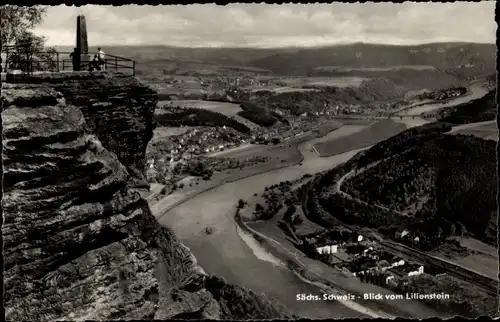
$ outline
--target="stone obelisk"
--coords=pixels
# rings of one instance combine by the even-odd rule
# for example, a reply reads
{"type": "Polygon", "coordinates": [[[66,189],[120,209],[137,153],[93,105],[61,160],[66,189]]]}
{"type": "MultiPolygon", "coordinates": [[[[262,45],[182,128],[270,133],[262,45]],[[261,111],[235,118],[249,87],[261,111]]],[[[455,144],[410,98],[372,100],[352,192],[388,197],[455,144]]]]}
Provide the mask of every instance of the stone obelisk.
{"type": "Polygon", "coordinates": [[[80,55],[80,70],[88,70],[89,66],[89,57],[88,46],[87,33],[85,17],[86,16],[80,15],[77,18],[77,28],[76,43],[76,47],[80,55]]]}

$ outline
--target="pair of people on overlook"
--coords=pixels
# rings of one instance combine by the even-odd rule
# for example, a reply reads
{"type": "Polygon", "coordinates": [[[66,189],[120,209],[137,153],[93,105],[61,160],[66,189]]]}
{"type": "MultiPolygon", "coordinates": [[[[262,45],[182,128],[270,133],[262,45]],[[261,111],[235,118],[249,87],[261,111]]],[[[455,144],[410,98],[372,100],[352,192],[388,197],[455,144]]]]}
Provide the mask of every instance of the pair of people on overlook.
{"type": "MultiPolygon", "coordinates": [[[[94,55],[93,59],[90,63],[90,70],[105,70],[105,54],[103,50],[99,47],[96,54],[94,55]]],[[[81,54],[79,53],[77,48],[75,48],[73,52],[70,55],[71,59],[72,57],[73,69],[75,71],[79,71],[81,68],[81,54]]]]}

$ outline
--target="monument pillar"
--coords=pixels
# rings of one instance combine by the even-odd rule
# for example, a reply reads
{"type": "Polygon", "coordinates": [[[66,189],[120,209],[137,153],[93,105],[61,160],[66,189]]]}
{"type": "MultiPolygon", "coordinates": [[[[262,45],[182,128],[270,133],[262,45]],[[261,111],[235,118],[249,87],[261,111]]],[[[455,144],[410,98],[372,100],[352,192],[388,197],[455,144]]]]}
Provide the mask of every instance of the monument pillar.
{"type": "Polygon", "coordinates": [[[85,17],[84,15],[79,15],[77,18],[77,25],[76,46],[77,50],[80,55],[80,70],[89,70],[89,61],[90,61],[89,57],[88,46],[87,33],[85,17]]]}

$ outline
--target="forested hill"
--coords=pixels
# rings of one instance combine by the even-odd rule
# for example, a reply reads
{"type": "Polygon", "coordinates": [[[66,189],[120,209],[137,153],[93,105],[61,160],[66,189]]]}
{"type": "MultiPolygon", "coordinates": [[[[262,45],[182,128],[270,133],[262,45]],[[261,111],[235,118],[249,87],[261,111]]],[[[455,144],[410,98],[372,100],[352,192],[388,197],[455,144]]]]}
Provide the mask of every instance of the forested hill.
{"type": "Polygon", "coordinates": [[[455,124],[466,124],[494,120],[497,114],[497,109],[496,90],[493,90],[483,97],[473,101],[459,105],[450,109],[445,109],[440,113],[442,114],[440,120],[444,122],[455,124]]]}
{"type": "MultiPolygon", "coordinates": [[[[346,191],[354,196],[371,204],[379,204],[403,214],[406,218],[403,224],[417,235],[421,236],[422,243],[431,248],[441,242],[446,236],[470,232],[478,238],[495,246],[497,236],[496,219],[497,206],[496,201],[497,181],[496,142],[465,135],[450,135],[436,132],[431,135],[423,136],[416,140],[401,141],[397,150],[403,151],[346,181],[345,186],[346,191]]],[[[390,229],[400,228],[402,221],[390,223],[390,229]]]]}

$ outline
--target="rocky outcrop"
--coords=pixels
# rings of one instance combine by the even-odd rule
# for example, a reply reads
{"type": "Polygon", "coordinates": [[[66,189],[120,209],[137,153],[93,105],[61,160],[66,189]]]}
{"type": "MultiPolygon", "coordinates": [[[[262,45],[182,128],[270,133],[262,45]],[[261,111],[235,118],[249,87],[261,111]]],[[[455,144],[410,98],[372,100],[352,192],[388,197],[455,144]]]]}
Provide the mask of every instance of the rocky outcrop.
{"type": "MultiPolygon", "coordinates": [[[[2,84],[3,156],[4,175],[2,204],[4,217],[2,229],[4,244],[6,318],[10,320],[85,320],[195,318],[199,319],[216,318],[255,317],[255,305],[246,304],[242,313],[240,306],[228,306],[230,292],[214,292],[229,287],[224,283],[214,288],[211,277],[207,278],[188,249],[179,242],[170,230],[160,226],[137,191],[128,186],[129,174],[116,155],[108,151],[87,123],[81,109],[73,105],[59,92],[43,84],[2,84]]],[[[286,317],[264,301],[265,318],[286,317]]],[[[248,299],[257,298],[251,291],[229,286],[233,293],[235,288],[248,299]]]]}
{"type": "Polygon", "coordinates": [[[33,75],[16,77],[16,83],[39,84],[48,86],[63,94],[67,102],[72,105],[80,108],[90,129],[98,138],[107,150],[116,154],[120,162],[127,167],[132,179],[133,186],[148,186],[145,177],[145,153],[147,145],[153,134],[153,121],[154,111],[158,100],[156,92],[133,77],[117,73],[110,74],[105,72],[80,72],[46,73],[39,72],[33,75]]]}

